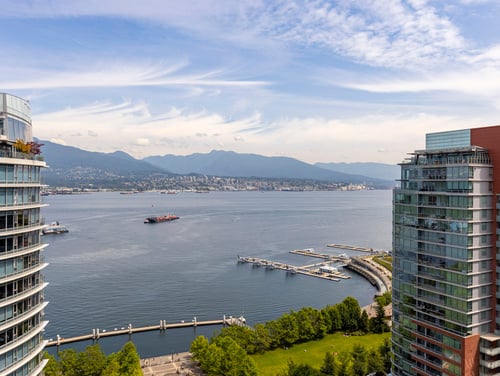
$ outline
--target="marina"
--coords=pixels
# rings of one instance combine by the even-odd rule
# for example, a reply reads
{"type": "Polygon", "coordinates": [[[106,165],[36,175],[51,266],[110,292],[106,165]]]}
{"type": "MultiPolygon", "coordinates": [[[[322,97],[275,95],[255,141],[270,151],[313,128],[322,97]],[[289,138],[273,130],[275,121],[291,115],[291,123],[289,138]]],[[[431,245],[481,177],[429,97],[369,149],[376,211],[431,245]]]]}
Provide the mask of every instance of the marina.
{"type": "Polygon", "coordinates": [[[292,274],[300,274],[324,279],[332,281],[338,282],[342,279],[349,279],[351,277],[341,272],[340,273],[336,267],[330,265],[332,262],[324,262],[300,266],[291,265],[291,264],[272,261],[256,257],[244,257],[238,256],[238,263],[250,263],[257,267],[264,267],[272,270],[275,269],[283,270],[292,274]]]}
{"type": "MultiPolygon", "coordinates": [[[[293,250],[289,253],[310,257],[319,258],[326,261],[307,265],[297,266],[286,263],[277,262],[255,257],[244,257],[238,256],[238,263],[251,263],[255,267],[264,267],[270,269],[277,269],[284,270],[292,274],[301,274],[333,281],[338,282],[342,279],[347,279],[351,278],[350,276],[338,271],[338,267],[344,267],[362,276],[378,289],[380,295],[392,289],[391,276],[391,272],[382,267],[373,261],[371,256],[354,256],[350,257],[346,254],[334,255],[323,253],[319,253],[310,248],[299,250],[293,250]]],[[[344,248],[336,247],[335,248],[354,250],[364,252],[371,250],[370,252],[374,252],[372,248],[359,247],[346,245],[340,245],[344,248]]]]}

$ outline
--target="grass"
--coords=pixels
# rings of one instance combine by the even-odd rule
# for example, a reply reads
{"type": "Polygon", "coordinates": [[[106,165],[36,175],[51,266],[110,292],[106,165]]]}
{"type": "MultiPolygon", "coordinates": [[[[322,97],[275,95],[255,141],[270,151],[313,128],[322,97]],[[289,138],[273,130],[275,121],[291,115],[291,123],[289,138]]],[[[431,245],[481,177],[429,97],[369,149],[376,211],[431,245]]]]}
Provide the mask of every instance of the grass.
{"type": "Polygon", "coordinates": [[[375,256],[374,258],[373,256],[373,261],[378,263],[379,264],[383,267],[387,269],[392,272],[392,256],[375,256]]]}
{"type": "Polygon", "coordinates": [[[289,360],[293,360],[297,364],[306,363],[318,369],[321,367],[326,352],[339,352],[350,351],[355,344],[362,344],[368,349],[380,346],[385,338],[390,338],[390,333],[378,334],[370,334],[362,336],[345,336],[341,333],[335,333],[327,336],[320,340],[295,345],[287,350],[283,349],[278,349],[261,354],[251,356],[256,363],[259,376],[275,376],[286,369],[289,360]]]}

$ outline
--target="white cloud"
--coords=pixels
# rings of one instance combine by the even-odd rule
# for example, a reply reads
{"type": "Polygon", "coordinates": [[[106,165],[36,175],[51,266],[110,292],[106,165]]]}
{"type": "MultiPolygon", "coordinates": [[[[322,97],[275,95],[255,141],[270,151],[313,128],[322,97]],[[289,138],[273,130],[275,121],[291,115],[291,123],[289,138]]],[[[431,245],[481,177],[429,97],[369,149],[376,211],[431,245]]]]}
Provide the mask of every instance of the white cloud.
{"type": "Polygon", "coordinates": [[[179,74],[182,65],[174,65],[163,67],[156,67],[136,65],[124,65],[111,62],[107,64],[101,61],[102,69],[96,67],[94,70],[77,70],[73,68],[63,73],[47,71],[43,72],[35,72],[31,77],[24,74],[19,74],[17,80],[13,81],[6,78],[0,81],[0,85],[4,90],[27,89],[70,88],[100,87],[104,88],[115,87],[152,87],[159,86],[163,87],[182,86],[214,86],[221,87],[225,86],[236,87],[262,86],[268,83],[261,81],[230,80],[222,77],[222,72],[209,71],[201,73],[179,74]]]}
{"type": "Polygon", "coordinates": [[[35,115],[33,119],[35,136],[41,139],[54,139],[53,132],[57,128],[59,142],[91,151],[109,152],[122,150],[138,158],[154,155],[174,154],[183,155],[223,148],[244,153],[254,153],[271,156],[276,155],[286,155],[310,162],[359,161],[375,161],[389,163],[400,162],[407,152],[423,147],[424,134],[428,132],[470,127],[470,120],[458,118],[425,114],[393,115],[366,115],[343,119],[317,117],[281,119],[270,123],[264,123],[259,113],[243,118],[228,120],[219,114],[204,112],[191,113],[177,110],[167,111],[176,116],[151,116],[148,111],[135,111],[145,103],[124,102],[119,104],[98,103],[85,107],[68,109],[56,112],[35,115]],[[74,137],[75,130],[92,124],[96,127],[89,130],[100,134],[98,138],[88,136],[74,137]],[[122,106],[130,109],[128,116],[122,117],[122,106]]]}
{"type": "Polygon", "coordinates": [[[149,146],[151,143],[149,139],[147,138],[137,138],[134,143],[134,145],[141,146],[149,146]]]}

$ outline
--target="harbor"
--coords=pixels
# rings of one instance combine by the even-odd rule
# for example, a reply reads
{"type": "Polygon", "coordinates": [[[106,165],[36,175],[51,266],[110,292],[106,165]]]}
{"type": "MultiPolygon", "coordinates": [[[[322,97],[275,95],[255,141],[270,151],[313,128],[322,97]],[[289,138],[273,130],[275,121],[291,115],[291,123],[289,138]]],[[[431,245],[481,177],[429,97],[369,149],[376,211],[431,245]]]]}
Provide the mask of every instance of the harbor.
{"type": "Polygon", "coordinates": [[[392,289],[391,272],[373,261],[373,256],[383,253],[383,251],[375,251],[371,248],[337,244],[328,244],[327,247],[362,252],[367,252],[371,254],[367,256],[349,256],[345,253],[337,255],[316,252],[313,248],[309,248],[289,251],[290,253],[325,260],[322,262],[300,266],[263,259],[256,257],[244,257],[238,256],[238,263],[250,263],[255,267],[264,267],[271,270],[276,269],[283,270],[292,274],[301,274],[337,282],[351,277],[339,271],[339,267],[344,267],[362,276],[378,289],[380,295],[392,289]]]}
{"type": "Polygon", "coordinates": [[[165,331],[169,329],[204,326],[215,325],[240,326],[245,325],[246,321],[244,317],[225,316],[219,320],[212,320],[198,321],[195,316],[191,321],[183,321],[176,323],[167,323],[166,320],[160,320],[159,325],[155,325],[138,327],[133,327],[131,323],[126,327],[119,328],[114,328],[114,330],[105,330],[97,328],[92,329],[92,333],[79,336],[64,338],[59,335],[57,335],[55,340],[50,339],[46,346],[47,347],[64,345],[65,344],[91,340],[96,341],[100,339],[100,338],[123,335],[131,335],[135,333],[151,331],[165,331]]]}
{"type": "MultiPolygon", "coordinates": [[[[238,256],[238,263],[250,263],[255,267],[264,267],[272,270],[274,269],[283,270],[292,274],[300,274],[332,281],[338,282],[342,279],[349,279],[351,277],[339,271],[338,267],[345,265],[343,264],[335,266],[337,262],[344,260],[343,258],[334,256],[326,258],[325,255],[318,254],[311,250],[309,250],[306,255],[309,256],[326,259],[326,261],[300,266],[291,265],[291,264],[268,260],[256,257],[244,257],[238,256]]],[[[294,251],[290,253],[303,254],[298,249],[294,251]]]]}

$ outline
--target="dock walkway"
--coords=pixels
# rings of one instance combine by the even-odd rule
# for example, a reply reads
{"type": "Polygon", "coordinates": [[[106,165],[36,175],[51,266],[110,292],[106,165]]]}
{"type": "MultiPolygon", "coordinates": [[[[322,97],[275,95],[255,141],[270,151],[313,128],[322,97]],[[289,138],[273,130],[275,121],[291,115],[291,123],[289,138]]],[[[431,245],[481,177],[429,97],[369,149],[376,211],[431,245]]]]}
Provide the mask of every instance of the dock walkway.
{"type": "Polygon", "coordinates": [[[372,248],[363,247],[348,245],[341,244],[337,244],[331,243],[333,244],[328,244],[327,247],[340,249],[357,251],[360,252],[365,252],[372,253],[377,252],[372,248]]]}
{"type": "Polygon", "coordinates": [[[230,316],[224,316],[223,319],[217,320],[197,321],[195,316],[192,321],[166,324],[168,323],[164,320],[160,320],[160,325],[155,325],[139,327],[134,327],[130,324],[125,328],[117,329],[110,331],[96,329],[92,329],[92,333],[79,336],[64,338],[57,335],[56,340],[50,340],[46,346],[46,347],[57,346],[69,343],[91,340],[97,340],[101,338],[115,336],[124,335],[142,332],[159,330],[164,332],[168,329],[191,327],[215,325],[245,325],[245,318],[241,316],[237,318],[230,316]]]}
{"type": "Polygon", "coordinates": [[[257,267],[261,267],[262,266],[271,269],[277,269],[286,271],[292,274],[301,274],[333,281],[338,282],[342,279],[347,279],[351,277],[341,272],[336,271],[324,272],[320,272],[320,266],[322,266],[326,263],[319,263],[301,266],[297,266],[289,264],[272,261],[256,257],[244,257],[238,256],[238,263],[250,263],[257,267]]]}

